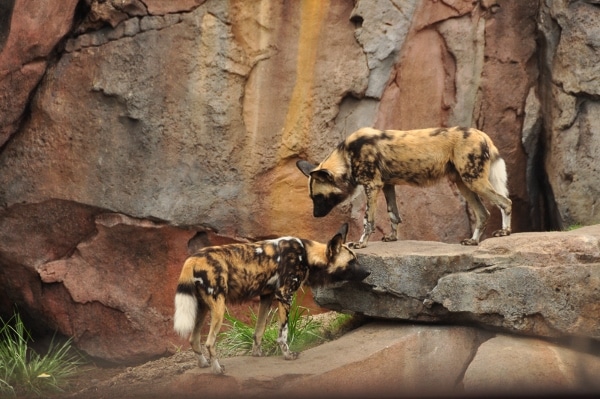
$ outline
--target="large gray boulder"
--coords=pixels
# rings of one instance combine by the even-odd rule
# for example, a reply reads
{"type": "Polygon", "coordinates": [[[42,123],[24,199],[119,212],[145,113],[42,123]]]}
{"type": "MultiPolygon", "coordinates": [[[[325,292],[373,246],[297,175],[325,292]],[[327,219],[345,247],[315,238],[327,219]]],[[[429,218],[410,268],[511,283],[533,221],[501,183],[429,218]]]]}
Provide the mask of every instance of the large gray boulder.
{"type": "Polygon", "coordinates": [[[315,300],[320,305],[331,309],[350,311],[378,318],[402,320],[463,323],[525,335],[552,338],[582,338],[600,340],[600,326],[597,321],[600,314],[600,224],[566,232],[520,233],[505,237],[484,240],[478,248],[432,242],[402,241],[390,243],[375,242],[358,252],[360,261],[373,272],[363,283],[315,290],[315,300]]]}

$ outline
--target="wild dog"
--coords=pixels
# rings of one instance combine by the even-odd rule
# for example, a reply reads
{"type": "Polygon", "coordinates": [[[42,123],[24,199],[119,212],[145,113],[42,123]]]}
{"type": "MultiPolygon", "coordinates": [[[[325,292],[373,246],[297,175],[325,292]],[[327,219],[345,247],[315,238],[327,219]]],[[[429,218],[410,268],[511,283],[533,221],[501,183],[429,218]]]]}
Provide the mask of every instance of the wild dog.
{"type": "Polygon", "coordinates": [[[364,229],[358,242],[348,244],[352,248],[362,248],[367,246],[369,237],[375,230],[374,218],[378,193],[383,190],[391,223],[391,232],[383,237],[383,241],[397,241],[397,229],[402,220],[399,214],[396,200],[395,185],[407,184],[417,186],[429,186],[445,177],[455,183],[475,215],[475,224],[472,236],[461,241],[462,245],[478,245],[490,215],[481,198],[489,201],[500,209],[502,216],[502,228],[494,232],[492,236],[506,236],[511,234],[511,216],[512,202],[508,197],[506,166],[497,149],[487,134],[474,128],[453,127],[403,131],[362,128],[354,132],[338,145],[323,162],[316,166],[304,160],[299,160],[296,165],[309,179],[309,194],[313,202],[313,216],[323,217],[353,193],[359,185],[363,185],[366,196],[366,208],[363,221],[364,229]]]}
{"type": "Polygon", "coordinates": [[[355,253],[345,245],[348,225],[344,224],[333,238],[326,244],[294,237],[284,237],[252,243],[231,244],[204,248],[185,261],[179,279],[175,297],[174,330],[184,337],[188,337],[193,351],[197,354],[199,367],[211,366],[214,374],[221,374],[225,372],[217,359],[216,338],[223,321],[226,303],[242,303],[259,295],[260,299],[258,314],[253,339],[252,356],[261,356],[261,342],[266,326],[266,320],[273,298],[278,302],[279,331],[277,342],[286,360],[295,360],[299,354],[290,351],[288,344],[288,317],[294,293],[304,284],[313,287],[346,281],[361,281],[371,273],[358,264],[355,253]],[[205,317],[210,310],[211,316],[210,327],[205,345],[209,360],[202,353],[201,330],[205,317]]]}

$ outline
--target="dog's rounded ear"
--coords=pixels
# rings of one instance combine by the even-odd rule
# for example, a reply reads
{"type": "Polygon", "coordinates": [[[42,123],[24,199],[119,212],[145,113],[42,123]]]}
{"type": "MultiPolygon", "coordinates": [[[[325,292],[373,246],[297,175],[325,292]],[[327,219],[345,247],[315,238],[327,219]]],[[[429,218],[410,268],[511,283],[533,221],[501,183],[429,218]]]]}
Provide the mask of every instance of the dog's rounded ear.
{"type": "Polygon", "coordinates": [[[338,232],[342,237],[342,242],[345,243],[346,241],[348,229],[348,223],[344,223],[340,228],[338,232]]]}
{"type": "Polygon", "coordinates": [[[326,169],[317,169],[319,170],[314,170],[310,172],[310,176],[314,179],[319,180],[317,181],[328,182],[333,183],[335,179],[333,174],[330,170],[326,169]]]}
{"type": "Polygon", "coordinates": [[[299,169],[304,175],[308,177],[310,176],[310,172],[314,170],[316,166],[304,160],[299,160],[295,163],[299,169]]]}
{"type": "Polygon", "coordinates": [[[327,259],[330,260],[336,257],[340,252],[345,239],[344,240],[345,234],[342,234],[342,232],[339,232],[328,242],[327,247],[327,259]]]}

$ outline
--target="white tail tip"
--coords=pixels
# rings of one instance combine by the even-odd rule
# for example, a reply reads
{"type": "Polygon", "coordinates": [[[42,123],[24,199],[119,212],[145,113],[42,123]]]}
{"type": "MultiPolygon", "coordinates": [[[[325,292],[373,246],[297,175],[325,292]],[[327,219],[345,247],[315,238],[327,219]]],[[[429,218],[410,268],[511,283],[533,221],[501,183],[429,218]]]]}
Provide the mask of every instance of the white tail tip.
{"type": "Polygon", "coordinates": [[[177,293],[175,297],[174,329],[181,337],[187,338],[193,330],[195,325],[197,310],[197,299],[189,294],[177,293]]]}
{"type": "Polygon", "coordinates": [[[503,196],[508,197],[509,194],[507,184],[507,174],[505,162],[502,158],[498,158],[495,162],[492,163],[490,173],[489,180],[495,191],[503,196]]]}

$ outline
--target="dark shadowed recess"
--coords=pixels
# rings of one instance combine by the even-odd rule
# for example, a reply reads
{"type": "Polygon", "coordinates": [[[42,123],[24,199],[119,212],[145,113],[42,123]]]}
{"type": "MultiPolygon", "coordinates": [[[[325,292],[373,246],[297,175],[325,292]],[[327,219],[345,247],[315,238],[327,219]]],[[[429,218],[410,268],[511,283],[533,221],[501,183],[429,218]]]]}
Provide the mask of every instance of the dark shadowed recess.
{"type": "Polygon", "coordinates": [[[10,31],[11,21],[15,0],[0,0],[0,52],[2,52],[10,31]]]}

